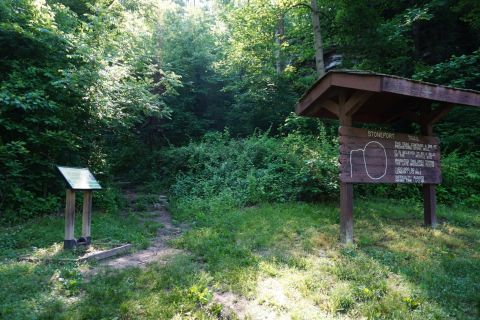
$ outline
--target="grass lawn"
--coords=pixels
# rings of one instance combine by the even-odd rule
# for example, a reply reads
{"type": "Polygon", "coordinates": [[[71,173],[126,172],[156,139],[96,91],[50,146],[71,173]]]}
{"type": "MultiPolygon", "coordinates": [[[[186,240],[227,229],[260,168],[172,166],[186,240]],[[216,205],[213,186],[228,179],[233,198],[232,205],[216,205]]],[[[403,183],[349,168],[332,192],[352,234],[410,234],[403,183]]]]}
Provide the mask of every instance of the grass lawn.
{"type": "MultiPolygon", "coordinates": [[[[480,211],[464,208],[439,208],[439,227],[435,230],[422,227],[422,208],[418,203],[379,201],[357,201],[355,205],[355,247],[338,246],[338,209],[335,205],[298,203],[270,204],[235,210],[221,205],[203,206],[187,206],[178,201],[172,208],[174,220],[191,223],[191,229],[171,244],[186,251],[165,266],[151,265],[144,270],[132,269],[97,276],[87,283],[83,281],[79,269],[86,266],[49,263],[18,262],[14,257],[32,251],[33,242],[39,248],[48,248],[62,237],[63,218],[43,218],[15,228],[1,229],[0,304],[0,318],[11,319],[53,318],[62,319],[217,319],[223,307],[213,298],[215,294],[229,294],[252,305],[276,318],[296,319],[355,318],[396,319],[479,319],[480,312],[480,211]]],[[[133,216],[127,221],[106,215],[104,223],[98,216],[93,218],[94,236],[133,242],[140,246],[152,233],[141,229],[133,216]]]]}
{"type": "MultiPolygon", "coordinates": [[[[0,227],[0,319],[13,319],[62,318],[62,313],[78,301],[78,297],[83,295],[83,280],[80,270],[87,267],[87,263],[59,262],[50,262],[56,259],[74,258],[84,254],[84,250],[63,252],[64,217],[60,216],[41,217],[13,227],[0,227]],[[17,261],[20,256],[27,256],[42,259],[49,259],[50,261],[31,262],[17,261]]],[[[140,223],[135,214],[105,214],[93,212],[92,232],[94,239],[94,247],[100,249],[105,246],[112,246],[124,243],[131,243],[137,248],[144,248],[148,246],[158,226],[153,224],[145,227],[140,223]]],[[[81,232],[81,216],[77,216],[75,230],[77,237],[81,232]]]]}

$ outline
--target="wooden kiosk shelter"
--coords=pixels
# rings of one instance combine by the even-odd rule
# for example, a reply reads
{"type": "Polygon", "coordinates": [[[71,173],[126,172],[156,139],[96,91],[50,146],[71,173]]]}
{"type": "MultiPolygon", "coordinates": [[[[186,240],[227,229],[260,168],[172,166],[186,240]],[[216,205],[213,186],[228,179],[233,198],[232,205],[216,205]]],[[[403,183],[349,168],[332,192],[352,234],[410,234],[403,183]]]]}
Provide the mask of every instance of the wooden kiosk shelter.
{"type": "Polygon", "coordinates": [[[330,71],[317,81],[300,99],[296,106],[296,113],[301,116],[339,119],[340,151],[340,238],[343,243],[353,243],[353,183],[415,183],[423,185],[424,212],[424,223],[433,228],[436,224],[436,195],[435,186],[441,182],[439,139],[433,136],[433,125],[456,105],[480,107],[480,92],[454,88],[387,75],[368,72],[346,71],[330,71]],[[354,128],[352,123],[378,124],[386,127],[400,120],[405,120],[420,125],[420,135],[388,132],[381,130],[354,128]]]}

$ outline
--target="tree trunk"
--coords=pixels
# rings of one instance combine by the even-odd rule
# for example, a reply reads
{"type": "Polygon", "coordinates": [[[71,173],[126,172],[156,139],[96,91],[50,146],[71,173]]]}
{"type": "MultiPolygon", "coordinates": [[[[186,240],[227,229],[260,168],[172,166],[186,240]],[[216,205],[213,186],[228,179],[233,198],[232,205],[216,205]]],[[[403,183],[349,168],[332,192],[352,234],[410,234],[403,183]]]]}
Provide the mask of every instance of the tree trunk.
{"type": "Polygon", "coordinates": [[[276,63],[276,72],[277,74],[281,74],[284,70],[285,67],[283,59],[282,49],[282,45],[284,41],[285,27],[285,19],[284,15],[281,15],[278,20],[278,24],[275,36],[275,39],[277,46],[275,53],[276,63]]]}
{"type": "Polygon", "coordinates": [[[311,13],[312,23],[314,38],[315,60],[316,64],[317,77],[319,78],[325,74],[325,69],[323,55],[323,45],[321,33],[320,22],[320,16],[317,3],[317,0],[311,0],[311,13]]]}

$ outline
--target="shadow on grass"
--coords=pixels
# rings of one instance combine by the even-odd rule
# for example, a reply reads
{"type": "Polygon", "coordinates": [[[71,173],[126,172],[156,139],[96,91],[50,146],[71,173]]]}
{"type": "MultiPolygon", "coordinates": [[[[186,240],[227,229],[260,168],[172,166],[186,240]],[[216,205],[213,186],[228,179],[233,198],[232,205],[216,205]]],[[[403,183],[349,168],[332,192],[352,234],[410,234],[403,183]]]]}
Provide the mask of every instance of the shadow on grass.
{"type": "MultiPolygon", "coordinates": [[[[356,226],[356,230],[359,235],[358,252],[368,257],[409,282],[413,287],[416,303],[427,305],[441,317],[450,317],[458,319],[478,319],[480,315],[480,251],[478,230],[480,213],[470,209],[441,207],[439,211],[439,217],[442,222],[436,230],[422,226],[422,211],[417,209],[405,214],[405,220],[390,219],[387,212],[390,208],[383,208],[377,206],[377,210],[383,211],[382,217],[378,220],[379,215],[372,217],[367,214],[356,226]]],[[[402,208],[403,212],[408,212],[408,208],[402,208]]]]}
{"type": "Polygon", "coordinates": [[[271,205],[214,213],[196,222],[196,227],[174,242],[176,245],[193,253],[204,266],[204,268],[214,276],[220,289],[237,293],[248,297],[254,294],[259,271],[259,263],[265,260],[274,260],[279,263],[296,264],[295,259],[292,255],[292,244],[299,240],[303,251],[303,246],[311,246],[310,238],[302,238],[307,227],[330,226],[335,215],[331,207],[326,206],[322,208],[322,215],[315,211],[319,208],[304,204],[292,204],[290,205],[271,205]]]}
{"type": "Polygon", "coordinates": [[[74,264],[53,264],[22,262],[11,261],[0,265],[0,295],[1,299],[0,308],[0,319],[52,319],[66,310],[71,302],[77,300],[77,297],[80,292],[81,280],[81,276],[74,264]]]}
{"type": "MultiPolygon", "coordinates": [[[[63,251],[63,234],[64,222],[63,217],[55,216],[49,216],[32,220],[13,227],[0,227],[0,319],[17,319],[66,318],[62,315],[82,300],[82,288],[87,284],[83,284],[80,269],[82,265],[71,262],[59,262],[51,261],[60,258],[75,258],[83,254],[83,250],[69,251],[63,251]],[[52,262],[45,261],[31,262],[19,261],[20,257],[25,255],[40,258],[46,258],[52,262]]],[[[148,245],[149,239],[155,235],[156,226],[143,227],[133,215],[95,214],[92,225],[95,245],[95,239],[102,239],[107,242],[130,242],[140,248],[148,245]]],[[[77,217],[76,226],[76,235],[80,234],[81,225],[80,221],[81,217],[77,217]]]]}

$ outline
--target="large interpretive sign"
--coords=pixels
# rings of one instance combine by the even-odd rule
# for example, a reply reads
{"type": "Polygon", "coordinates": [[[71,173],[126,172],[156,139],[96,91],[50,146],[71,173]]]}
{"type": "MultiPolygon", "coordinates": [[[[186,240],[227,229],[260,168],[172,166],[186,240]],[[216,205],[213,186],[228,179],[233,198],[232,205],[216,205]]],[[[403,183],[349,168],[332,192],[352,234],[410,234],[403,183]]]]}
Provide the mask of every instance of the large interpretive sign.
{"type": "Polygon", "coordinates": [[[340,203],[340,241],[346,244],[353,242],[354,183],[396,183],[421,185],[423,201],[425,225],[435,227],[437,223],[436,212],[436,185],[441,183],[440,156],[439,139],[433,136],[434,124],[441,120],[451,109],[465,106],[480,107],[480,91],[475,91],[449,87],[388,75],[362,71],[332,70],[321,77],[299,100],[296,106],[296,113],[301,116],[332,119],[338,119],[340,126],[339,132],[340,148],[339,161],[340,175],[339,179],[340,203]],[[400,124],[414,124],[417,130],[417,134],[392,133],[393,125],[400,124]],[[381,125],[385,130],[352,128],[354,124],[381,125]]]}
{"type": "Polygon", "coordinates": [[[339,128],[340,150],[340,181],[350,183],[403,183],[436,184],[441,183],[439,139],[435,137],[387,132],[369,129],[363,129],[343,126],[339,128]]]}

